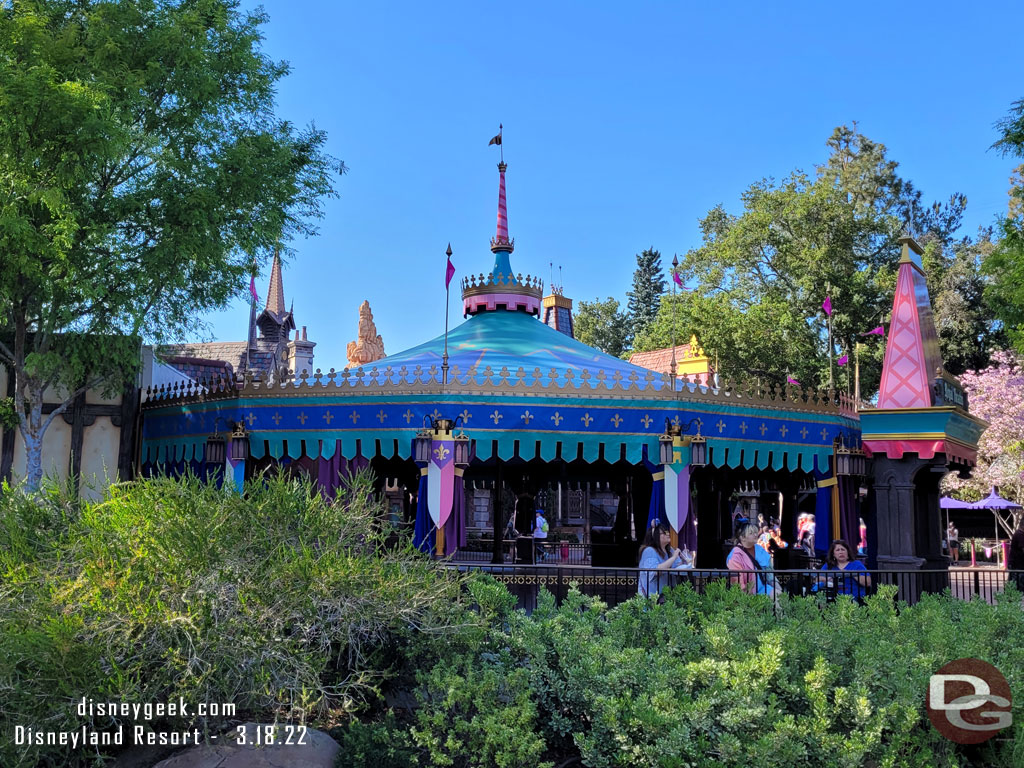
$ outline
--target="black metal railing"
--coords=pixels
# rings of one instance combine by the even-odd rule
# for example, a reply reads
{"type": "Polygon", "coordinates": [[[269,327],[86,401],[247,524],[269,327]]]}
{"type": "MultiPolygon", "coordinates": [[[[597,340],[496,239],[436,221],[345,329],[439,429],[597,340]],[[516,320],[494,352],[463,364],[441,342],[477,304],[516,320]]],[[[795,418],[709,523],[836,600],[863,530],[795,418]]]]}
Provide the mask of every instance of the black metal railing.
{"type": "Polygon", "coordinates": [[[529,612],[535,607],[539,589],[543,587],[553,594],[560,605],[573,584],[584,594],[599,598],[612,607],[639,594],[655,597],[664,589],[685,584],[702,594],[711,583],[721,582],[740,589],[773,597],[784,594],[793,597],[820,597],[831,603],[844,594],[859,602],[876,592],[880,584],[893,585],[897,588],[896,599],[913,606],[924,594],[949,590],[954,598],[966,601],[977,597],[991,604],[1009,581],[1016,579],[1018,584],[1024,583],[1024,573],[993,569],[956,569],[933,571],[860,570],[856,571],[816,570],[731,571],[724,569],[689,569],[655,570],[632,568],[592,568],[542,564],[532,565],[491,565],[452,562],[450,567],[489,573],[508,587],[509,591],[517,597],[519,607],[529,612]]]}
{"type": "MultiPolygon", "coordinates": [[[[591,561],[591,546],[586,544],[536,539],[530,537],[521,537],[517,539],[504,539],[501,543],[501,551],[504,563],[511,564],[589,565],[591,561]]],[[[472,541],[469,546],[458,549],[452,557],[453,561],[461,563],[491,563],[493,556],[493,540],[478,539],[472,541]]]]}

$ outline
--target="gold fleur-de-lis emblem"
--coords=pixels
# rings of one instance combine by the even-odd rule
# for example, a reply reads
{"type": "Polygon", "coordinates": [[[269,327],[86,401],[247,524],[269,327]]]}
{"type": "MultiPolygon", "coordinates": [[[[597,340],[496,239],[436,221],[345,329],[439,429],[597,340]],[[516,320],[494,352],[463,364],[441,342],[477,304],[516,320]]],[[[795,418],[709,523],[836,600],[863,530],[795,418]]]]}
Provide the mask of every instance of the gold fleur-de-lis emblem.
{"type": "Polygon", "coordinates": [[[681,419],[679,415],[677,414],[672,420],[672,424],[677,427],[681,427],[681,419]]]}
{"type": "Polygon", "coordinates": [[[402,416],[404,417],[408,425],[410,423],[413,416],[413,413],[408,408],[404,415],[402,416]]]}
{"type": "Polygon", "coordinates": [[[304,425],[308,417],[307,416],[304,412],[300,412],[299,416],[297,417],[300,422],[300,424],[304,425]]]}
{"type": "Polygon", "coordinates": [[[383,424],[387,417],[387,414],[381,408],[376,416],[381,424],[383,424]]]}
{"type": "Polygon", "coordinates": [[[249,423],[249,425],[251,428],[256,419],[256,417],[251,410],[245,418],[249,423]]]}
{"type": "Polygon", "coordinates": [[[324,415],[323,417],[328,424],[332,424],[331,423],[334,417],[332,412],[329,409],[324,415]]]}
{"type": "Polygon", "coordinates": [[[436,457],[439,461],[444,461],[450,452],[443,444],[435,448],[433,452],[436,457]]]}
{"type": "Polygon", "coordinates": [[[522,415],[523,421],[528,425],[531,420],[535,418],[533,414],[532,415],[528,409],[522,415]]]}
{"type": "Polygon", "coordinates": [[[800,432],[802,439],[806,440],[808,433],[809,435],[809,430],[805,427],[803,427],[800,431],[800,432]]]}
{"type": "Polygon", "coordinates": [[[503,415],[496,409],[490,416],[493,421],[496,426],[503,417],[503,415]]]}
{"type": "Polygon", "coordinates": [[[767,431],[768,431],[768,426],[767,428],[766,424],[762,423],[759,428],[759,430],[762,436],[762,438],[767,431]]]}
{"type": "Polygon", "coordinates": [[[431,415],[431,418],[436,421],[442,417],[442,415],[435,407],[435,409],[431,415]]]}
{"type": "Polygon", "coordinates": [[[611,420],[614,425],[615,425],[616,429],[619,427],[623,420],[617,412],[611,420]]]}
{"type": "Polygon", "coordinates": [[[563,419],[557,411],[552,417],[551,415],[551,420],[554,421],[556,427],[560,425],[560,423],[563,419]]]}
{"type": "Polygon", "coordinates": [[[787,425],[782,425],[780,428],[780,432],[783,438],[785,438],[789,430],[786,426],[787,425]]]}
{"type": "Polygon", "coordinates": [[[650,418],[649,414],[645,414],[644,418],[640,420],[644,425],[645,429],[650,427],[650,425],[654,420],[650,418]]]}
{"type": "Polygon", "coordinates": [[[465,409],[460,415],[464,423],[468,422],[472,414],[467,410],[469,409],[465,409]]]}
{"type": "Polygon", "coordinates": [[[827,442],[827,436],[828,432],[827,428],[823,427],[821,431],[822,440],[827,442]]]}
{"type": "Polygon", "coordinates": [[[354,426],[360,417],[360,414],[354,409],[348,416],[352,422],[354,426]]]}
{"type": "Polygon", "coordinates": [[[282,418],[279,412],[275,412],[274,416],[271,418],[278,427],[282,418]]]}
{"type": "Polygon", "coordinates": [[[745,422],[745,421],[741,423],[740,428],[740,429],[744,436],[748,428],[748,427],[745,422]]]}
{"type": "Polygon", "coordinates": [[[726,425],[724,421],[720,419],[719,420],[716,425],[720,434],[723,432],[726,425]]]}
{"type": "Polygon", "coordinates": [[[581,420],[587,428],[588,428],[593,419],[587,411],[582,418],[581,416],[581,420]]]}

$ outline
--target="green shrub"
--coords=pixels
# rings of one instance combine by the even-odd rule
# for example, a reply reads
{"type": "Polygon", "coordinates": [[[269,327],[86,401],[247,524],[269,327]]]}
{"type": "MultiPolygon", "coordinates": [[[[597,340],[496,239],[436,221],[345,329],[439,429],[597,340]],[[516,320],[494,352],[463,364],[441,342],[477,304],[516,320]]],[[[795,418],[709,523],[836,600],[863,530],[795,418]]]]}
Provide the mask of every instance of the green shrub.
{"type": "MultiPolygon", "coordinates": [[[[308,484],[281,478],[253,482],[244,497],[192,480],[156,479],[112,486],[103,501],[78,505],[56,492],[29,499],[11,491],[0,498],[0,759],[4,767],[29,766],[48,754],[73,764],[68,748],[15,748],[10,741],[15,724],[52,730],[111,729],[113,721],[78,718],[74,704],[84,696],[100,701],[151,703],[174,701],[232,703],[249,716],[330,723],[337,713],[355,710],[377,697],[385,684],[408,666],[407,653],[441,649],[445,638],[471,626],[478,616],[465,610],[464,577],[444,569],[409,548],[387,550],[381,503],[372,496],[370,476],[357,477],[336,504],[323,501],[308,484]]],[[[170,720],[154,728],[189,727],[192,723],[170,720]]],[[[219,725],[212,719],[196,723],[201,730],[219,725]]]]}
{"type": "Polygon", "coordinates": [[[893,604],[894,589],[885,587],[862,608],[845,598],[833,605],[806,598],[782,599],[776,616],[768,599],[713,583],[703,595],[685,587],[669,591],[663,606],[639,597],[610,610],[601,602],[573,590],[560,608],[545,591],[531,617],[509,610],[496,595],[488,595],[498,614],[478,651],[441,663],[420,678],[422,706],[413,735],[438,765],[530,765],[541,757],[558,762],[576,757],[591,768],[646,766],[843,768],[857,766],[1015,766],[1024,764],[1024,728],[1019,720],[1003,738],[978,747],[958,747],[935,732],[925,715],[924,703],[928,677],[947,661],[969,655],[988,660],[1002,670],[1015,692],[1024,692],[1024,653],[1015,639],[1024,635],[1020,596],[1010,589],[996,606],[958,602],[946,596],[927,596],[915,607],[893,604]],[[500,764],[492,744],[519,745],[521,753],[507,747],[500,764]]]}

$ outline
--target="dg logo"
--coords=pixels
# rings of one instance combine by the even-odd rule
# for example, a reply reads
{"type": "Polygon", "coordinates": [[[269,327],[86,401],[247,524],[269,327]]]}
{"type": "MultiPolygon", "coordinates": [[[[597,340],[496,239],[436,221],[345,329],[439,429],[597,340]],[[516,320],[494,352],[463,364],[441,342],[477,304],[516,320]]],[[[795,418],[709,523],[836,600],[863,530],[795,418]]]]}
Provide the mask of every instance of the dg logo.
{"type": "Polygon", "coordinates": [[[1008,682],[998,669],[985,661],[973,658],[963,658],[948,663],[930,677],[927,701],[927,714],[935,728],[948,739],[960,744],[980,744],[1012,724],[1011,704],[1012,698],[1008,682]]]}

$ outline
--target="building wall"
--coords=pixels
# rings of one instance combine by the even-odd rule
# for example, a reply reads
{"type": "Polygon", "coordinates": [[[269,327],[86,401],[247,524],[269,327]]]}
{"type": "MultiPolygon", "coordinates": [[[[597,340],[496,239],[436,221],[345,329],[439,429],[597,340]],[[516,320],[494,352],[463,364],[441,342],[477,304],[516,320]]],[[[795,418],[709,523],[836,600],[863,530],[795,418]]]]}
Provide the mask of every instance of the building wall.
{"type": "MultiPolygon", "coordinates": [[[[132,448],[134,442],[137,389],[132,388],[128,393],[105,396],[98,390],[89,390],[78,404],[84,409],[80,417],[81,443],[79,462],[80,491],[84,497],[94,498],[100,496],[107,485],[117,480],[122,473],[129,474],[132,466],[125,464],[125,456],[134,459],[132,448]],[[124,436],[122,427],[114,425],[117,420],[128,429],[124,436]],[[98,409],[104,413],[89,412],[98,409]]],[[[74,402],[65,412],[53,419],[43,436],[42,459],[44,477],[62,483],[67,481],[74,464],[72,454],[75,437],[74,402]]],[[[26,475],[25,446],[19,427],[0,431],[0,478],[9,480],[13,486],[26,475]]],[[[0,365],[0,396],[7,397],[11,378],[7,369],[0,365]]],[[[47,390],[43,403],[55,406],[63,402],[63,393],[47,390]]]]}

